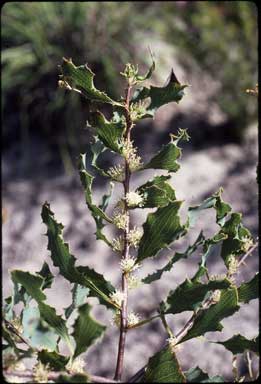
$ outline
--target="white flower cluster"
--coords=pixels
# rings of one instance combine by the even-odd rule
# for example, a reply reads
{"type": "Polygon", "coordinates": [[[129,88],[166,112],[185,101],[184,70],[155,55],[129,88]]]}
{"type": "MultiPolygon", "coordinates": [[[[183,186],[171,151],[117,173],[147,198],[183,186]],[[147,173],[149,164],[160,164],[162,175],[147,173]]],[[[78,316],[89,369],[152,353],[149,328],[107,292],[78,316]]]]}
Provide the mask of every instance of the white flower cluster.
{"type": "Polygon", "coordinates": [[[136,103],[132,103],[130,106],[130,113],[132,121],[134,121],[139,120],[142,116],[146,114],[146,110],[149,105],[149,100],[140,100],[140,101],[136,103]]]}
{"type": "Polygon", "coordinates": [[[135,259],[133,257],[129,256],[127,258],[123,259],[119,262],[122,272],[125,273],[133,272],[135,270],[140,267],[140,264],[135,264],[135,259]]]}
{"type": "Polygon", "coordinates": [[[144,204],[144,197],[138,193],[134,192],[130,192],[126,194],[126,200],[128,207],[142,207],[144,204]]]}
{"type": "Polygon", "coordinates": [[[114,180],[120,182],[124,181],[125,175],[125,169],[124,165],[120,164],[109,168],[107,172],[108,175],[114,180]]]}
{"type": "Polygon", "coordinates": [[[121,315],[120,311],[115,311],[113,315],[113,317],[111,321],[112,326],[113,325],[117,325],[115,326],[120,327],[121,321],[121,315]]]}
{"type": "Polygon", "coordinates": [[[236,273],[238,268],[238,261],[236,257],[232,254],[231,254],[228,261],[228,271],[230,275],[232,275],[236,273]]]}
{"type": "Polygon", "coordinates": [[[117,228],[121,229],[125,229],[127,225],[129,220],[129,216],[127,212],[119,211],[118,210],[114,213],[113,218],[113,222],[116,226],[117,228]]]}
{"type": "Polygon", "coordinates": [[[124,248],[124,240],[122,236],[120,236],[116,238],[113,238],[112,243],[112,247],[113,251],[118,252],[122,252],[124,248]]]}
{"type": "Polygon", "coordinates": [[[139,170],[142,165],[141,157],[137,155],[137,148],[133,146],[133,142],[125,139],[122,139],[120,143],[121,147],[121,151],[122,155],[126,160],[128,162],[130,170],[133,172],[139,170]]]}
{"type": "Polygon", "coordinates": [[[127,237],[128,243],[136,249],[140,241],[143,234],[143,231],[135,226],[134,227],[133,229],[129,231],[129,233],[127,237]]]}
{"type": "Polygon", "coordinates": [[[128,327],[131,327],[135,325],[140,322],[141,318],[139,314],[135,313],[132,311],[128,314],[127,321],[128,327]]]}
{"type": "Polygon", "coordinates": [[[129,289],[134,289],[139,287],[143,284],[140,278],[136,277],[138,276],[128,274],[127,276],[128,286],[129,289]]]}
{"type": "Polygon", "coordinates": [[[71,373],[84,373],[84,369],[85,363],[83,359],[79,357],[74,360],[70,362],[66,365],[66,367],[70,372],[71,373]]]}
{"type": "Polygon", "coordinates": [[[111,300],[116,304],[121,307],[122,301],[126,299],[126,294],[123,292],[119,290],[117,290],[111,294],[110,295],[111,300]]]}
{"type": "Polygon", "coordinates": [[[245,236],[246,237],[242,237],[241,242],[241,249],[243,252],[247,252],[253,244],[253,240],[249,237],[245,236]]]}
{"type": "Polygon", "coordinates": [[[49,366],[44,364],[40,361],[33,367],[33,374],[34,382],[40,383],[44,383],[48,382],[48,380],[49,366]]]}

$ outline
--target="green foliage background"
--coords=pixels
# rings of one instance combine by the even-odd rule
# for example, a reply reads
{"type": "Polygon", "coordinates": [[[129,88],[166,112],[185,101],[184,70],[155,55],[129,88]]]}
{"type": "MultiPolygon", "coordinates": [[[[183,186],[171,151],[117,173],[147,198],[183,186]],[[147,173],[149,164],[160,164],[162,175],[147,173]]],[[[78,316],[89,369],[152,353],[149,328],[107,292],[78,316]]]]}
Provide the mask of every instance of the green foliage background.
{"type": "MultiPolygon", "coordinates": [[[[77,65],[86,61],[97,76],[97,88],[105,90],[112,97],[118,97],[121,93],[123,85],[116,74],[123,69],[125,62],[139,63],[141,67],[150,61],[149,55],[145,54],[148,43],[156,55],[159,42],[175,48],[176,58],[188,74],[195,72],[195,68],[199,68],[220,83],[219,91],[208,101],[217,103],[226,116],[233,141],[239,141],[246,127],[256,115],[257,103],[250,97],[245,97],[245,89],[254,86],[257,81],[257,12],[253,2],[189,2],[132,2],[9,2],[2,7],[2,83],[3,135],[6,149],[18,141],[25,150],[30,144],[30,135],[35,134],[46,141],[50,150],[58,149],[65,168],[70,169],[71,163],[70,151],[77,153],[83,140],[88,141],[89,135],[81,129],[85,126],[89,110],[73,92],[65,98],[63,91],[57,92],[57,67],[61,57],[73,57],[77,65]]],[[[156,57],[157,61],[164,58],[156,57]]]]}

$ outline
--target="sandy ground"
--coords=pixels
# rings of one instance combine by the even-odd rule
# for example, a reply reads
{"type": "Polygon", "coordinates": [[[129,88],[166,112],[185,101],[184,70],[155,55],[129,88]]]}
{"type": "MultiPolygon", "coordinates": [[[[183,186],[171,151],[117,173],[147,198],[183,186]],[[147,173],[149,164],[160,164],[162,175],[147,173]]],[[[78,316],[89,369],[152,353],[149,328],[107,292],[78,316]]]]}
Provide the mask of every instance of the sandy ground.
{"type": "MultiPolygon", "coordinates": [[[[101,273],[117,287],[120,282],[118,260],[101,241],[96,242],[94,234],[95,229],[93,221],[86,207],[80,181],[76,178],[72,180],[64,176],[49,179],[43,176],[32,180],[4,179],[2,197],[7,217],[2,229],[3,241],[2,247],[3,255],[3,293],[4,297],[11,293],[11,285],[8,273],[10,269],[21,269],[33,272],[40,269],[44,261],[48,262],[54,274],[58,271],[52,266],[47,249],[47,239],[44,235],[46,230],[40,218],[41,206],[47,200],[59,221],[65,225],[64,238],[69,242],[71,253],[77,257],[79,264],[86,264],[101,273]]],[[[234,210],[243,213],[244,223],[257,236],[258,229],[256,169],[257,155],[257,129],[254,125],[248,132],[244,147],[231,144],[194,152],[186,152],[182,159],[182,166],[179,172],[173,176],[171,182],[175,189],[178,199],[185,199],[184,212],[187,206],[199,203],[204,198],[217,191],[220,185],[224,187],[223,199],[231,204],[234,210]]],[[[186,342],[177,354],[184,370],[197,365],[212,375],[222,374],[227,380],[231,380],[231,370],[232,354],[221,346],[209,343],[205,340],[224,340],[239,332],[245,336],[251,338],[256,336],[258,327],[258,300],[253,300],[233,316],[223,321],[224,329],[223,333],[214,332],[206,334],[206,339],[198,339],[186,342]]],[[[197,267],[198,257],[193,264],[183,261],[176,263],[172,271],[165,274],[160,282],[156,282],[149,286],[144,286],[130,294],[130,308],[145,318],[155,313],[154,309],[160,301],[166,297],[167,293],[186,278],[192,276],[197,267]]],[[[125,358],[126,377],[135,373],[161,345],[167,337],[159,320],[155,321],[128,334],[125,358]]],[[[111,313],[106,313],[105,307],[97,306],[93,313],[109,327],[102,341],[91,348],[85,356],[86,368],[92,373],[112,377],[115,367],[118,339],[118,331],[111,323],[111,313]]],[[[48,293],[48,302],[58,308],[59,314],[70,302],[70,286],[59,276],[48,293]]],[[[249,280],[258,267],[257,251],[249,260],[239,276],[239,280],[249,280]]],[[[153,271],[165,263],[167,255],[163,254],[160,258],[146,261],[140,274],[142,276],[153,271]]],[[[213,234],[217,228],[213,215],[207,213],[199,222],[207,235],[213,234]]],[[[175,332],[179,330],[190,316],[190,311],[177,315],[168,317],[175,332]]],[[[134,188],[144,182],[144,178],[161,172],[146,171],[134,179],[132,186],[134,188]]],[[[211,261],[211,270],[221,274],[224,270],[221,260],[215,259],[211,261]]],[[[198,235],[197,226],[184,243],[180,243],[181,250],[198,235]]],[[[97,202],[101,197],[106,188],[94,184],[97,202]]],[[[140,211],[135,217],[137,224],[142,223],[146,212],[140,211]]],[[[116,186],[113,198],[115,204],[121,192],[120,188],[116,186]]],[[[3,160],[3,175],[9,165],[3,160]]],[[[108,231],[109,237],[114,235],[108,231]]],[[[90,302],[97,303],[93,298],[90,302]]]]}

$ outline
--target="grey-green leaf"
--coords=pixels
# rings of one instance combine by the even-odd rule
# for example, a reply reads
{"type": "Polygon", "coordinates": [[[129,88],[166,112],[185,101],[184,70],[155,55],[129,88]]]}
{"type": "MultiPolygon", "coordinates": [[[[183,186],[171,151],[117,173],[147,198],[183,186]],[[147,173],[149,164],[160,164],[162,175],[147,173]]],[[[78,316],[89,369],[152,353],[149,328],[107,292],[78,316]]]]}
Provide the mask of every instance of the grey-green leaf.
{"type": "Polygon", "coordinates": [[[74,354],[74,358],[87,350],[105,331],[106,327],[94,320],[90,315],[91,306],[88,304],[84,304],[78,308],[79,315],[75,322],[74,327],[74,331],[72,334],[76,342],[76,346],[74,354]]]}
{"type": "Polygon", "coordinates": [[[185,227],[180,224],[180,218],[178,214],[179,209],[182,203],[181,201],[175,201],[162,208],[158,208],[158,210],[154,213],[149,213],[146,221],[143,225],[144,232],[140,242],[137,259],[137,263],[147,258],[152,256],[156,256],[159,251],[169,245],[175,240],[186,233],[185,227]]]}
{"type": "Polygon", "coordinates": [[[44,349],[39,352],[38,353],[38,360],[42,362],[45,366],[46,365],[48,364],[51,369],[55,371],[64,371],[65,367],[69,360],[69,356],[65,356],[60,354],[55,351],[50,352],[50,351],[44,349]]]}
{"type": "Polygon", "coordinates": [[[223,377],[221,376],[217,376],[209,377],[209,375],[205,372],[200,369],[202,368],[196,367],[188,370],[185,374],[187,382],[192,383],[214,383],[223,382],[225,381],[223,377]]]}
{"type": "Polygon", "coordinates": [[[160,351],[150,358],[144,375],[140,382],[151,383],[182,383],[186,381],[183,373],[182,372],[175,354],[169,346],[164,348],[160,351]]]}

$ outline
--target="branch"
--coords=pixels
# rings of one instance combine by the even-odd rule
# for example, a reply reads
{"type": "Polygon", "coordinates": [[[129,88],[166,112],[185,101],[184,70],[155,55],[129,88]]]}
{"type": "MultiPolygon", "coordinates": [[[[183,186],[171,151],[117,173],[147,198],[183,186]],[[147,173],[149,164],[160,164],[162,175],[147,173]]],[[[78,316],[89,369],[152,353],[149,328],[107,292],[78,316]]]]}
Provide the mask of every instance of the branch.
{"type": "MultiPolygon", "coordinates": [[[[26,371],[11,371],[5,370],[3,372],[5,376],[16,376],[20,378],[25,378],[32,379],[35,377],[34,376],[33,372],[28,370],[26,371]]],[[[91,382],[96,383],[117,383],[114,380],[98,376],[94,375],[89,375],[91,382]]],[[[61,375],[68,375],[68,372],[50,372],[48,375],[48,380],[55,380],[61,375]]],[[[72,375],[71,373],[70,376],[72,375]]]]}
{"type": "MultiPolygon", "coordinates": [[[[122,302],[121,312],[121,316],[120,333],[118,351],[117,362],[114,379],[120,382],[121,378],[123,369],[123,362],[125,346],[127,330],[128,325],[127,322],[127,314],[128,292],[128,281],[125,273],[122,273],[122,291],[124,294],[124,298],[122,302]]],[[[124,249],[122,259],[128,258],[129,254],[129,243],[128,239],[130,222],[129,224],[129,212],[128,205],[126,200],[126,196],[129,191],[129,187],[131,174],[129,166],[127,159],[125,159],[125,179],[123,183],[124,188],[125,206],[125,211],[128,215],[128,219],[124,231],[124,249]]],[[[129,143],[130,140],[130,132],[133,124],[129,112],[130,96],[131,87],[129,83],[126,92],[126,98],[125,103],[126,113],[126,132],[125,137],[129,143]]]]}
{"type": "Polygon", "coordinates": [[[238,267],[242,264],[243,264],[245,260],[248,256],[252,254],[252,253],[257,247],[259,243],[258,240],[258,238],[256,239],[257,241],[247,252],[241,259],[238,265],[238,267]]]}

